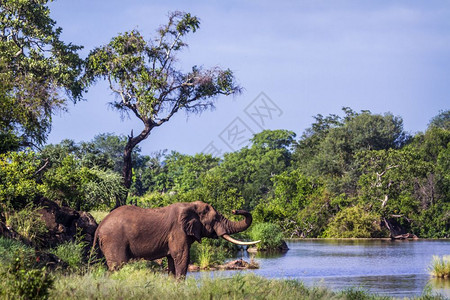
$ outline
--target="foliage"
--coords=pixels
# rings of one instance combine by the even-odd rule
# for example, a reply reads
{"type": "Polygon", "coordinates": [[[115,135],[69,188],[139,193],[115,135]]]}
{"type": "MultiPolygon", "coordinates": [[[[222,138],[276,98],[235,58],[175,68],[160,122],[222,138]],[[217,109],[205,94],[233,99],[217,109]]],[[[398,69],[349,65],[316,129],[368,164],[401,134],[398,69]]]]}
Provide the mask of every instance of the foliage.
{"type": "Polygon", "coordinates": [[[274,224],[268,223],[259,223],[253,226],[252,226],[251,230],[249,234],[252,240],[260,240],[261,242],[256,245],[259,250],[277,250],[278,247],[282,246],[283,240],[283,233],[280,227],[274,224]]]}
{"type": "Polygon", "coordinates": [[[228,182],[222,177],[222,172],[216,168],[203,175],[200,181],[200,187],[188,193],[193,201],[200,200],[210,204],[218,211],[229,217],[230,212],[234,209],[240,209],[244,208],[245,200],[240,191],[234,187],[230,187],[228,182]]]}
{"type": "Polygon", "coordinates": [[[236,250],[234,246],[227,242],[221,239],[203,239],[201,243],[196,243],[192,244],[190,252],[191,263],[198,265],[202,269],[207,269],[224,263],[226,259],[232,257],[236,250]]]}
{"type": "Polygon", "coordinates": [[[295,165],[306,174],[312,176],[320,176],[327,180],[328,189],[338,194],[345,193],[352,195],[356,194],[358,175],[358,166],[353,158],[358,151],[369,150],[396,149],[401,147],[409,140],[409,136],[403,131],[403,120],[399,117],[395,117],[391,114],[377,115],[371,114],[368,110],[357,113],[349,108],[344,107],[345,117],[331,115],[325,118],[321,115],[316,116],[316,122],[307,130],[298,143],[294,155],[295,165]]]}
{"type": "Polygon", "coordinates": [[[44,195],[51,199],[59,201],[77,210],[89,210],[95,208],[110,207],[111,203],[115,203],[116,199],[123,196],[125,190],[122,184],[122,179],[119,174],[109,169],[101,169],[95,166],[90,168],[83,165],[83,158],[79,159],[74,154],[62,154],[59,160],[54,160],[51,168],[45,172],[42,180],[45,188],[44,195]]]}
{"type": "Polygon", "coordinates": [[[47,271],[45,267],[40,268],[36,264],[36,258],[28,253],[20,251],[14,253],[15,259],[7,266],[2,266],[1,274],[3,279],[0,285],[0,295],[9,299],[47,299],[54,282],[55,278],[47,271]]]}
{"type": "Polygon", "coordinates": [[[56,26],[56,22],[50,18],[50,9],[46,6],[49,0],[26,0],[20,1],[6,0],[1,2],[0,15],[0,70],[0,136],[8,136],[9,141],[2,145],[2,151],[11,150],[18,146],[40,144],[44,143],[51,126],[51,115],[56,111],[65,108],[65,98],[61,91],[65,90],[68,96],[74,101],[81,99],[83,86],[80,80],[80,76],[84,63],[76,52],[82,48],[71,43],[67,44],[60,39],[62,29],[56,26]]]}
{"type": "Polygon", "coordinates": [[[0,202],[4,208],[20,209],[24,207],[34,199],[38,194],[42,192],[42,187],[36,180],[36,172],[39,168],[40,162],[37,158],[34,152],[29,151],[27,152],[11,152],[3,154],[0,154],[0,202]]]}
{"type": "Polygon", "coordinates": [[[239,151],[225,154],[224,158],[217,171],[219,175],[228,186],[228,189],[234,189],[242,196],[245,201],[244,207],[251,210],[263,199],[267,198],[273,186],[272,177],[281,173],[289,167],[290,163],[290,149],[295,133],[285,130],[279,130],[271,131],[267,130],[255,135],[252,140],[254,142],[250,148],[245,147],[239,151]],[[266,142],[263,141],[267,138],[266,142]]]}
{"type": "MultiPolygon", "coordinates": [[[[91,274],[66,276],[57,278],[55,286],[50,295],[50,299],[115,299],[119,298],[134,299],[176,299],[180,298],[197,299],[316,299],[336,300],[341,299],[389,299],[385,297],[379,297],[360,290],[351,289],[340,292],[334,292],[323,287],[307,287],[302,283],[296,280],[275,280],[257,276],[251,273],[245,274],[239,273],[229,278],[204,276],[197,280],[191,275],[183,282],[172,280],[165,275],[158,273],[154,273],[147,268],[135,269],[125,267],[110,276],[100,276],[91,274]]],[[[431,299],[440,299],[438,296],[431,299]]]]}
{"type": "Polygon", "coordinates": [[[83,266],[84,258],[84,250],[86,246],[86,242],[83,242],[79,239],[73,241],[67,241],[59,245],[55,248],[50,251],[52,253],[62,260],[67,263],[69,267],[73,272],[79,270],[83,266]]]}
{"type": "Polygon", "coordinates": [[[28,241],[32,244],[36,246],[40,246],[45,240],[45,236],[48,230],[47,230],[45,222],[41,217],[39,211],[40,207],[35,207],[32,205],[28,205],[21,210],[15,211],[8,211],[4,212],[5,220],[6,225],[12,228],[23,238],[28,241]]]}
{"type": "Polygon", "coordinates": [[[51,199],[56,199],[60,201],[64,204],[79,210],[81,209],[81,203],[83,195],[83,185],[92,180],[93,180],[93,176],[88,168],[80,166],[79,163],[74,156],[70,155],[64,157],[59,165],[52,168],[46,172],[43,181],[46,187],[45,197],[46,196],[51,199]]]}
{"type": "Polygon", "coordinates": [[[16,259],[15,254],[18,253],[22,253],[26,256],[31,256],[35,252],[34,248],[23,243],[17,240],[7,238],[0,236],[0,254],[1,260],[0,265],[6,265],[13,262],[16,259]]]}
{"type": "Polygon", "coordinates": [[[86,81],[92,83],[101,78],[107,80],[111,89],[118,98],[110,104],[116,109],[125,114],[132,114],[143,123],[144,127],[141,133],[136,136],[129,136],[124,152],[124,161],[123,174],[125,187],[130,189],[132,182],[132,152],[135,146],[148,137],[153,128],[160,126],[171,119],[174,114],[183,110],[189,113],[198,113],[214,106],[214,99],[221,95],[229,95],[239,93],[241,88],[236,84],[232,70],[223,70],[217,67],[205,70],[200,67],[194,66],[190,72],[184,73],[175,67],[176,54],[187,46],[184,40],[187,34],[194,32],[199,28],[200,22],[198,18],[188,13],[174,12],[169,15],[168,23],[160,28],[156,38],[146,42],[141,34],[136,30],[126,32],[115,37],[106,45],[94,49],[88,56],[86,70],[86,81]]]}
{"type": "Polygon", "coordinates": [[[433,256],[433,259],[429,268],[430,274],[436,277],[443,278],[449,278],[450,276],[450,255],[444,255],[442,258],[438,256],[433,256]]]}
{"type": "Polygon", "coordinates": [[[178,193],[187,192],[200,186],[200,177],[209,170],[219,165],[219,159],[207,154],[184,155],[174,151],[169,154],[164,156],[164,161],[162,162],[157,159],[157,162],[152,161],[150,167],[143,170],[141,177],[142,183],[148,186],[151,186],[152,191],[165,192],[170,191],[178,193]]]}
{"type": "Polygon", "coordinates": [[[109,211],[93,210],[95,211],[89,211],[89,212],[93,217],[97,223],[98,225],[109,213],[109,211]]]}
{"type": "Polygon", "coordinates": [[[435,127],[447,130],[450,130],[450,110],[446,110],[444,111],[440,111],[438,115],[432,118],[429,125],[430,128],[435,127]]]}
{"type": "Polygon", "coordinates": [[[327,191],[322,189],[316,198],[315,196],[310,203],[305,208],[298,212],[296,219],[290,220],[283,220],[279,223],[286,235],[290,237],[310,238],[321,237],[328,224],[335,213],[332,203],[336,198],[332,199],[327,191]]]}
{"type": "Polygon", "coordinates": [[[169,205],[176,202],[176,197],[175,195],[167,194],[163,194],[156,192],[151,192],[144,195],[145,196],[135,198],[136,202],[139,207],[149,208],[153,208],[162,207],[169,205]]]}
{"type": "Polygon", "coordinates": [[[349,207],[337,213],[333,220],[329,224],[324,233],[324,237],[339,238],[359,238],[382,237],[382,234],[380,224],[380,217],[374,213],[368,212],[362,207],[358,206],[349,207]]]}
{"type": "Polygon", "coordinates": [[[99,209],[99,208],[103,209],[111,207],[116,201],[116,200],[124,195],[126,191],[122,184],[122,179],[121,175],[110,170],[103,170],[96,168],[91,168],[89,171],[91,176],[90,179],[83,184],[83,202],[80,207],[83,210],[89,210],[94,208],[99,209]]]}

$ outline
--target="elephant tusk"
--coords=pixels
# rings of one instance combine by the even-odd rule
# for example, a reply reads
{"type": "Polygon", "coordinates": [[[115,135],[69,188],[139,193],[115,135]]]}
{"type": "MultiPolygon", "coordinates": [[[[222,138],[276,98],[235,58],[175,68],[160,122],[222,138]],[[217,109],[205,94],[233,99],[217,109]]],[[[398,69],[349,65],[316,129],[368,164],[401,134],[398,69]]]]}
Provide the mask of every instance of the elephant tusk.
{"type": "Polygon", "coordinates": [[[252,245],[256,244],[260,242],[260,240],[257,241],[245,242],[237,240],[226,234],[225,234],[221,237],[228,241],[235,244],[240,245],[252,245]]]}

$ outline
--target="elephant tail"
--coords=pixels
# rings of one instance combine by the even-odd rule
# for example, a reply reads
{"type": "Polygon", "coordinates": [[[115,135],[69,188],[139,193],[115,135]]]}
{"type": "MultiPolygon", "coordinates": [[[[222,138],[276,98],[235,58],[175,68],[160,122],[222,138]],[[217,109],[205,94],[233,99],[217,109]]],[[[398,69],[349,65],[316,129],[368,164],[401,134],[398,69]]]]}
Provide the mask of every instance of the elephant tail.
{"type": "Polygon", "coordinates": [[[96,250],[96,245],[98,238],[98,227],[96,231],[95,231],[92,248],[91,248],[88,259],[88,268],[91,262],[95,262],[99,257],[98,253],[94,253],[96,250]]]}

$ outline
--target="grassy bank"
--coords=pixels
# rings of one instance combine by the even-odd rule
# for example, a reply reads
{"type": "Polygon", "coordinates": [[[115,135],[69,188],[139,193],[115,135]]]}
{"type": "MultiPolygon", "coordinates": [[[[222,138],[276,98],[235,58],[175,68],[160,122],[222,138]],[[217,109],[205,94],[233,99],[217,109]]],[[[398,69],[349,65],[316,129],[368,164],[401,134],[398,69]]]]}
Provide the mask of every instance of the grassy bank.
{"type": "MultiPolygon", "coordinates": [[[[273,299],[310,299],[325,300],[341,299],[345,300],[384,299],[392,299],[388,297],[381,297],[356,289],[345,290],[340,292],[335,292],[322,286],[306,287],[302,282],[295,280],[283,280],[269,279],[249,273],[247,274],[237,273],[232,277],[220,277],[212,278],[207,275],[197,279],[190,275],[185,281],[178,281],[168,275],[157,266],[148,262],[140,261],[128,264],[118,271],[112,273],[108,272],[103,264],[99,263],[88,267],[84,265],[78,269],[70,268],[58,268],[53,271],[34,265],[33,260],[27,260],[28,254],[18,259],[12,259],[9,264],[1,264],[2,281],[0,281],[0,299],[129,299],[273,299]]],[[[430,299],[443,300],[443,297],[426,295],[416,299],[430,299]]]]}
{"type": "MultiPolygon", "coordinates": [[[[55,281],[54,287],[50,292],[50,299],[188,299],[319,299],[325,299],[329,300],[336,299],[392,299],[388,297],[380,297],[355,289],[347,290],[340,292],[335,292],[323,287],[306,287],[301,282],[294,280],[273,280],[251,274],[243,274],[239,273],[229,278],[212,278],[205,276],[200,279],[189,277],[184,281],[177,281],[164,274],[134,265],[128,265],[119,271],[109,275],[101,269],[94,270],[84,275],[58,276],[55,281]]],[[[417,299],[443,299],[442,297],[422,296],[417,299]]]]}
{"type": "Polygon", "coordinates": [[[127,266],[121,270],[113,274],[97,272],[92,272],[82,276],[80,275],[64,276],[56,279],[54,288],[50,293],[50,299],[184,299],[307,299],[379,299],[379,298],[357,290],[352,290],[336,293],[322,287],[308,288],[298,281],[292,280],[271,280],[250,274],[242,275],[238,273],[230,278],[217,278],[213,279],[207,276],[197,280],[191,276],[184,281],[177,281],[164,274],[151,272],[147,269],[137,269],[132,266],[127,266]]]}

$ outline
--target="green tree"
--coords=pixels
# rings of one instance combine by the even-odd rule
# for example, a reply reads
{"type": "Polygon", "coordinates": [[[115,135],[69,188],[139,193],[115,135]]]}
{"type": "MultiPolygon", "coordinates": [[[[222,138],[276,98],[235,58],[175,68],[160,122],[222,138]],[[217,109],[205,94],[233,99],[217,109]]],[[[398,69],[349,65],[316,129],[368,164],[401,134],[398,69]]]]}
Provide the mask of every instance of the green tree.
{"type": "Polygon", "coordinates": [[[409,136],[403,131],[403,123],[401,118],[388,113],[383,115],[371,114],[368,110],[357,113],[349,108],[343,108],[346,116],[340,117],[334,115],[324,118],[320,115],[316,117],[316,121],[301,138],[297,145],[294,155],[294,165],[301,169],[306,175],[326,178],[329,189],[338,195],[344,193],[351,195],[356,195],[358,177],[359,177],[358,167],[355,163],[354,155],[361,151],[367,150],[396,149],[400,148],[409,140],[409,136]]]}
{"type": "Polygon", "coordinates": [[[218,169],[219,174],[227,183],[229,187],[238,190],[246,202],[245,207],[252,210],[261,200],[269,195],[272,189],[273,185],[272,177],[282,173],[290,166],[291,160],[291,149],[295,135],[292,131],[284,130],[266,130],[255,135],[251,140],[253,144],[249,147],[245,147],[236,152],[230,153],[226,153],[218,169]]]}
{"type": "Polygon", "coordinates": [[[219,163],[219,159],[207,154],[197,154],[193,156],[184,155],[177,152],[173,152],[165,157],[164,162],[167,168],[167,175],[169,183],[172,185],[171,190],[177,192],[185,192],[199,187],[200,181],[200,177],[212,168],[217,167],[219,163]]]}
{"type": "Polygon", "coordinates": [[[75,102],[81,99],[83,87],[80,76],[84,63],[76,53],[82,47],[64,43],[60,38],[62,29],[55,26],[56,22],[50,18],[50,10],[46,5],[49,0],[3,0],[0,7],[0,136],[1,140],[0,151],[14,150],[21,146],[40,145],[44,143],[51,126],[51,116],[57,110],[64,110],[66,102],[64,91],[69,98],[75,102]]]}
{"type": "Polygon", "coordinates": [[[380,224],[380,217],[372,212],[365,210],[362,206],[355,206],[349,207],[337,213],[333,220],[330,223],[324,234],[325,237],[338,238],[366,238],[383,237],[382,230],[380,224]]]}
{"type": "MultiPolygon", "coordinates": [[[[189,113],[198,113],[214,106],[213,99],[220,95],[227,95],[239,93],[240,88],[235,82],[233,74],[229,69],[223,70],[217,67],[205,70],[195,65],[190,72],[184,73],[175,66],[176,53],[180,51],[187,46],[184,39],[188,33],[197,31],[200,24],[198,18],[188,13],[176,12],[170,14],[168,23],[160,28],[156,38],[147,43],[137,30],[121,34],[113,38],[109,44],[95,49],[89,55],[87,64],[86,77],[88,81],[93,82],[99,78],[103,78],[107,80],[112,90],[119,98],[110,104],[123,113],[131,113],[143,122],[144,128],[136,137],[131,133],[124,151],[124,159],[123,174],[125,187],[130,188],[132,181],[132,152],[135,146],[147,138],[152,130],[170,120],[173,115],[179,111],[183,110],[189,113]]],[[[124,204],[123,200],[118,205],[124,204]]]]}
{"type": "Polygon", "coordinates": [[[447,110],[443,111],[439,111],[441,112],[430,121],[429,128],[434,127],[436,127],[447,130],[450,130],[450,110],[447,110]]]}
{"type": "Polygon", "coordinates": [[[31,151],[29,152],[9,152],[11,153],[0,154],[0,197],[1,209],[21,209],[34,200],[34,198],[43,192],[43,186],[37,182],[38,171],[41,164],[35,153],[31,151]]]}

